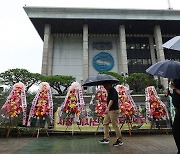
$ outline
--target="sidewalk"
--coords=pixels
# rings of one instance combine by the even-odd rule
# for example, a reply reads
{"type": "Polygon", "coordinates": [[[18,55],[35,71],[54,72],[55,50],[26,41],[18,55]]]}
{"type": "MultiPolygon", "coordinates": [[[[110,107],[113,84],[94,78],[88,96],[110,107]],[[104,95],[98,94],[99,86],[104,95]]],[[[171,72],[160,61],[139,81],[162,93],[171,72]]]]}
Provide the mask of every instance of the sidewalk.
{"type": "Polygon", "coordinates": [[[74,154],[72,153],[81,154],[136,154],[176,154],[177,150],[172,135],[159,135],[155,134],[153,135],[133,135],[131,136],[127,135],[123,135],[123,139],[124,145],[119,147],[113,147],[112,145],[115,140],[115,137],[111,137],[110,144],[108,145],[102,145],[98,143],[98,139],[102,139],[102,135],[97,136],[93,135],[87,135],[83,136],[81,135],[77,136],[65,135],[45,137],[33,138],[27,138],[23,137],[19,138],[0,138],[0,154],[11,154],[9,153],[17,154],[31,154],[29,153],[36,154],[74,154]]]}

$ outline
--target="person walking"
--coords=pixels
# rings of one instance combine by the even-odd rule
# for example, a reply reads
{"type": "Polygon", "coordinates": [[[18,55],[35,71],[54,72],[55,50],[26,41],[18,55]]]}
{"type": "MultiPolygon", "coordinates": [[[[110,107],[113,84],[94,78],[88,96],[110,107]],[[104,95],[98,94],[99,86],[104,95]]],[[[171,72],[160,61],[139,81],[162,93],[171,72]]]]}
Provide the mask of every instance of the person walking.
{"type": "Polygon", "coordinates": [[[174,79],[172,84],[171,82],[171,87],[173,88],[173,92],[171,94],[169,90],[168,90],[167,94],[171,96],[172,98],[172,102],[175,108],[175,112],[176,112],[174,120],[172,127],[172,131],[175,142],[178,150],[178,154],[180,154],[180,79],[174,79]]]}
{"type": "Polygon", "coordinates": [[[99,143],[104,144],[108,144],[109,142],[109,137],[110,139],[109,132],[109,123],[111,122],[116,134],[117,139],[113,146],[119,146],[123,145],[121,132],[118,125],[119,106],[118,103],[118,94],[115,88],[111,86],[113,85],[112,84],[108,82],[104,82],[103,87],[107,90],[108,94],[107,99],[107,107],[105,112],[105,116],[103,121],[104,131],[104,137],[103,139],[99,141],[99,143]]]}

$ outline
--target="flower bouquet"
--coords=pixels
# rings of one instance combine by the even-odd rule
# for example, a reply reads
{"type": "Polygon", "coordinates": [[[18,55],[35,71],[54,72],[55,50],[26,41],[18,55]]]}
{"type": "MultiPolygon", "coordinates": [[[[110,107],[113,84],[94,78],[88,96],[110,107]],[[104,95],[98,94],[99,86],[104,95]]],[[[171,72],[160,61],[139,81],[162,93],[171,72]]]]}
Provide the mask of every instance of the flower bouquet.
{"type": "Polygon", "coordinates": [[[90,106],[92,116],[95,118],[100,118],[98,119],[103,120],[105,114],[104,113],[107,107],[107,93],[106,89],[102,86],[98,86],[100,87],[97,87],[96,92],[96,97],[94,97],[94,98],[91,102],[89,108],[90,106]]]}
{"type": "Polygon", "coordinates": [[[162,102],[158,96],[154,86],[150,86],[145,89],[146,97],[146,113],[147,119],[149,118],[153,118],[154,120],[158,119],[162,119],[167,117],[168,119],[169,115],[168,117],[168,112],[166,107],[163,102],[162,102]]]}
{"type": "Polygon", "coordinates": [[[39,126],[41,122],[45,121],[49,123],[49,124],[52,123],[53,119],[53,105],[51,89],[48,83],[46,82],[42,82],[40,85],[39,91],[37,93],[32,103],[31,109],[30,110],[28,122],[28,126],[30,126],[32,120],[36,120],[36,126],[39,126]]]}
{"type": "Polygon", "coordinates": [[[59,120],[71,120],[75,122],[79,122],[80,119],[85,117],[86,114],[85,111],[84,101],[81,87],[79,83],[77,82],[73,82],[69,88],[68,87],[68,91],[64,101],[61,106],[59,112],[59,120]]]}
{"type": "Polygon", "coordinates": [[[121,104],[120,107],[120,113],[124,114],[125,116],[129,116],[134,115],[134,107],[130,104],[132,103],[126,102],[125,102],[121,104]]]}
{"type": "Polygon", "coordinates": [[[23,112],[23,125],[25,125],[26,119],[26,109],[27,107],[25,93],[25,87],[23,83],[16,83],[13,87],[13,88],[5,103],[2,107],[0,111],[1,118],[0,119],[1,120],[0,123],[6,122],[4,123],[9,123],[13,122],[16,118],[18,118],[21,113],[23,112]]]}
{"type": "Polygon", "coordinates": [[[120,113],[124,116],[126,117],[135,115],[137,112],[137,108],[132,98],[128,92],[128,91],[127,87],[126,87],[122,85],[118,85],[117,84],[116,89],[118,93],[120,105],[120,113]]]}

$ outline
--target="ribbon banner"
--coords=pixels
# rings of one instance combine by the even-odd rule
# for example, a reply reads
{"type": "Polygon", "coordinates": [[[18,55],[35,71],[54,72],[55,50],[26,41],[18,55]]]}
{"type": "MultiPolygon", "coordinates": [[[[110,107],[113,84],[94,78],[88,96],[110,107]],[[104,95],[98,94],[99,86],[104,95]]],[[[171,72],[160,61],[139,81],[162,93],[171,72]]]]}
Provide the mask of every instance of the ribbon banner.
{"type": "Polygon", "coordinates": [[[22,111],[23,113],[23,125],[27,124],[26,123],[26,115],[27,105],[26,100],[25,87],[23,83],[19,82],[19,83],[14,84],[13,88],[8,97],[6,101],[2,107],[0,111],[1,119],[6,120],[8,120],[10,123],[16,116],[17,118],[22,111]]]}
{"type": "Polygon", "coordinates": [[[30,126],[31,124],[32,118],[34,118],[38,120],[41,118],[44,120],[50,121],[51,124],[53,121],[53,104],[51,88],[47,82],[42,82],[39,87],[39,89],[32,102],[32,104],[29,115],[27,126],[30,126]]]}
{"type": "Polygon", "coordinates": [[[150,86],[145,89],[146,101],[146,120],[148,121],[150,119],[165,119],[165,118],[169,119],[169,116],[168,111],[164,103],[160,100],[159,96],[158,96],[154,86],[150,86]]]}
{"type": "Polygon", "coordinates": [[[82,88],[81,90],[81,85],[77,82],[73,82],[69,88],[68,87],[68,91],[64,101],[61,105],[58,115],[59,115],[59,121],[67,119],[73,119],[74,122],[79,122],[79,120],[84,118],[86,115],[85,105],[83,97],[82,88]]]}
{"type": "MultiPolygon", "coordinates": [[[[82,126],[99,126],[102,122],[100,118],[86,117],[84,119],[80,119],[77,123],[77,125],[82,126]]],[[[58,123],[59,125],[68,126],[72,126],[73,122],[74,122],[73,119],[68,119],[62,120],[64,119],[59,119],[58,123]]],[[[124,117],[118,117],[118,124],[123,124],[124,120],[124,117]]],[[[133,118],[132,117],[132,122],[137,123],[138,123],[137,119],[133,118]]],[[[143,116],[142,119],[143,121],[142,122],[145,120],[143,116]]]]}

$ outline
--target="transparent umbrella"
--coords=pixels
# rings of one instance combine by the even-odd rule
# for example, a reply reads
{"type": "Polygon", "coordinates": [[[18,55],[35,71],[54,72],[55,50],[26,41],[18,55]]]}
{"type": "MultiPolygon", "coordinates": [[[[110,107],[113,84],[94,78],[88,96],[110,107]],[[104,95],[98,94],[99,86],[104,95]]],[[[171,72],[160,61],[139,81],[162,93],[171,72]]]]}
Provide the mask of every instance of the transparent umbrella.
{"type": "Polygon", "coordinates": [[[174,37],[162,45],[163,47],[169,49],[176,50],[180,51],[180,36],[175,36],[177,37],[174,37]]]}

